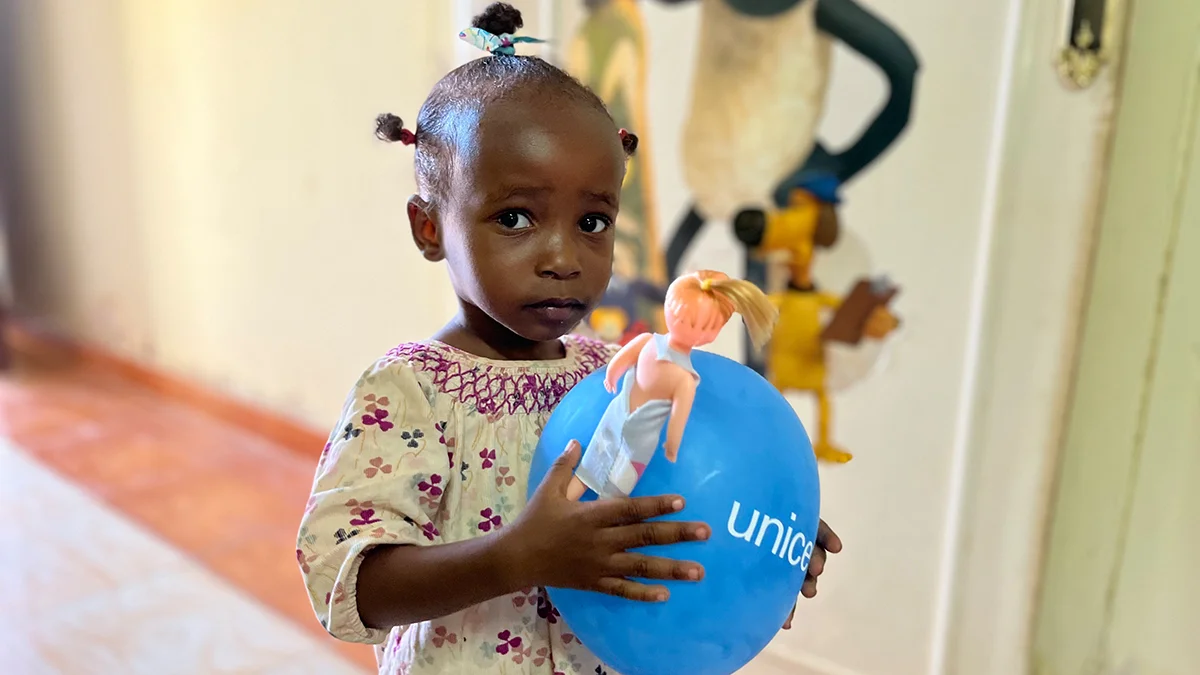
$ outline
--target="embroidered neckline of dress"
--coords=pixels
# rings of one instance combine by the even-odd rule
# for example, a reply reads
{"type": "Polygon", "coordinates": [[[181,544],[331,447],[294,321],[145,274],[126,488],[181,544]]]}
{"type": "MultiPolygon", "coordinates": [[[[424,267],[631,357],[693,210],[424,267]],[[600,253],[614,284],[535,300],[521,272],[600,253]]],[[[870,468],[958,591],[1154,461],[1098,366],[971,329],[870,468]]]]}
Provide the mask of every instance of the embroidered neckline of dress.
{"type": "Polygon", "coordinates": [[[612,355],[612,348],[598,341],[580,336],[570,335],[563,338],[566,353],[563,358],[547,361],[502,361],[478,356],[435,340],[401,344],[391,350],[387,357],[406,361],[428,377],[435,388],[464,404],[473,405],[481,413],[526,414],[551,411],[567,391],[589,374],[603,367],[612,355]]]}

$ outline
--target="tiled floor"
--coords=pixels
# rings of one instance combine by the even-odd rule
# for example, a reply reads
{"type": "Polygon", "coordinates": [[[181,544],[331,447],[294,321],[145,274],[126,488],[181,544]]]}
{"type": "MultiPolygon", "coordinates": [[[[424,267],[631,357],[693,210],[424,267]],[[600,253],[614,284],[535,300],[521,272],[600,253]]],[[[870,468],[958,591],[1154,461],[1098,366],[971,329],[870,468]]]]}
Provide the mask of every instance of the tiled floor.
{"type": "Polygon", "coordinates": [[[287,673],[326,673],[334,675],[368,672],[375,659],[368,647],[338,643],[327,636],[313,618],[294,561],[294,535],[311,479],[313,463],[302,451],[280,447],[93,368],[26,363],[0,380],[0,626],[0,671],[7,675],[287,673]]]}

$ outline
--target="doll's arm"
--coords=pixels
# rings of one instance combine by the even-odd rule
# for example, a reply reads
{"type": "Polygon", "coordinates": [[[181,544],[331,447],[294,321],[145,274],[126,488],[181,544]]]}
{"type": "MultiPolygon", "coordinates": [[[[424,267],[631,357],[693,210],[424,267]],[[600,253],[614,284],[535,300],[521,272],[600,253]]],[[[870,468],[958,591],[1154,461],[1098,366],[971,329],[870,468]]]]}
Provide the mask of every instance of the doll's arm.
{"type": "Polygon", "coordinates": [[[642,349],[653,336],[649,333],[644,333],[634,338],[619,350],[609,363],[605,375],[605,388],[611,393],[616,391],[617,383],[627,370],[634,365],[642,349]]]}
{"type": "Polygon", "coordinates": [[[672,398],[672,406],[667,425],[667,433],[664,448],[666,458],[672,462],[676,461],[683,434],[693,405],[696,386],[695,380],[689,377],[679,385],[672,398]]]}

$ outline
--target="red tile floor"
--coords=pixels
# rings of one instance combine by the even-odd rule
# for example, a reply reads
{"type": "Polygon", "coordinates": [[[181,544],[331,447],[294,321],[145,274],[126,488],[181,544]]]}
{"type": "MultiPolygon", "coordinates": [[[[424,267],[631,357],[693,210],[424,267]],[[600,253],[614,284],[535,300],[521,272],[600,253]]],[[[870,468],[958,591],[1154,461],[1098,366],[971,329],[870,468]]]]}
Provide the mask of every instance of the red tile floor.
{"type": "Polygon", "coordinates": [[[47,350],[23,350],[14,369],[0,377],[0,433],[32,459],[57,473],[202,564],[222,579],[370,671],[375,663],[370,647],[338,643],[323,632],[312,614],[294,559],[294,537],[307,496],[319,448],[290,448],[223,421],[127,379],[112,369],[47,350]]]}

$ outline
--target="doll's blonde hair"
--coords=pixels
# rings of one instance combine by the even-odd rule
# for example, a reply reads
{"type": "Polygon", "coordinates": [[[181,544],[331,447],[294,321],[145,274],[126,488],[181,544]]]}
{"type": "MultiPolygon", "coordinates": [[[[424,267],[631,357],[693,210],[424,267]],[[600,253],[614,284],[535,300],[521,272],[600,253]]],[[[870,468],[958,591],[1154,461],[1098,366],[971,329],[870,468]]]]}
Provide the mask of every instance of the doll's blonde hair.
{"type": "Polygon", "coordinates": [[[733,313],[741,314],[746,325],[751,341],[756,349],[761,349],[769,340],[779,316],[778,310],[763,291],[750,281],[731,278],[721,272],[702,270],[678,278],[669,287],[665,303],[665,309],[679,317],[687,317],[689,322],[696,327],[719,330],[729,321],[733,313]]]}

